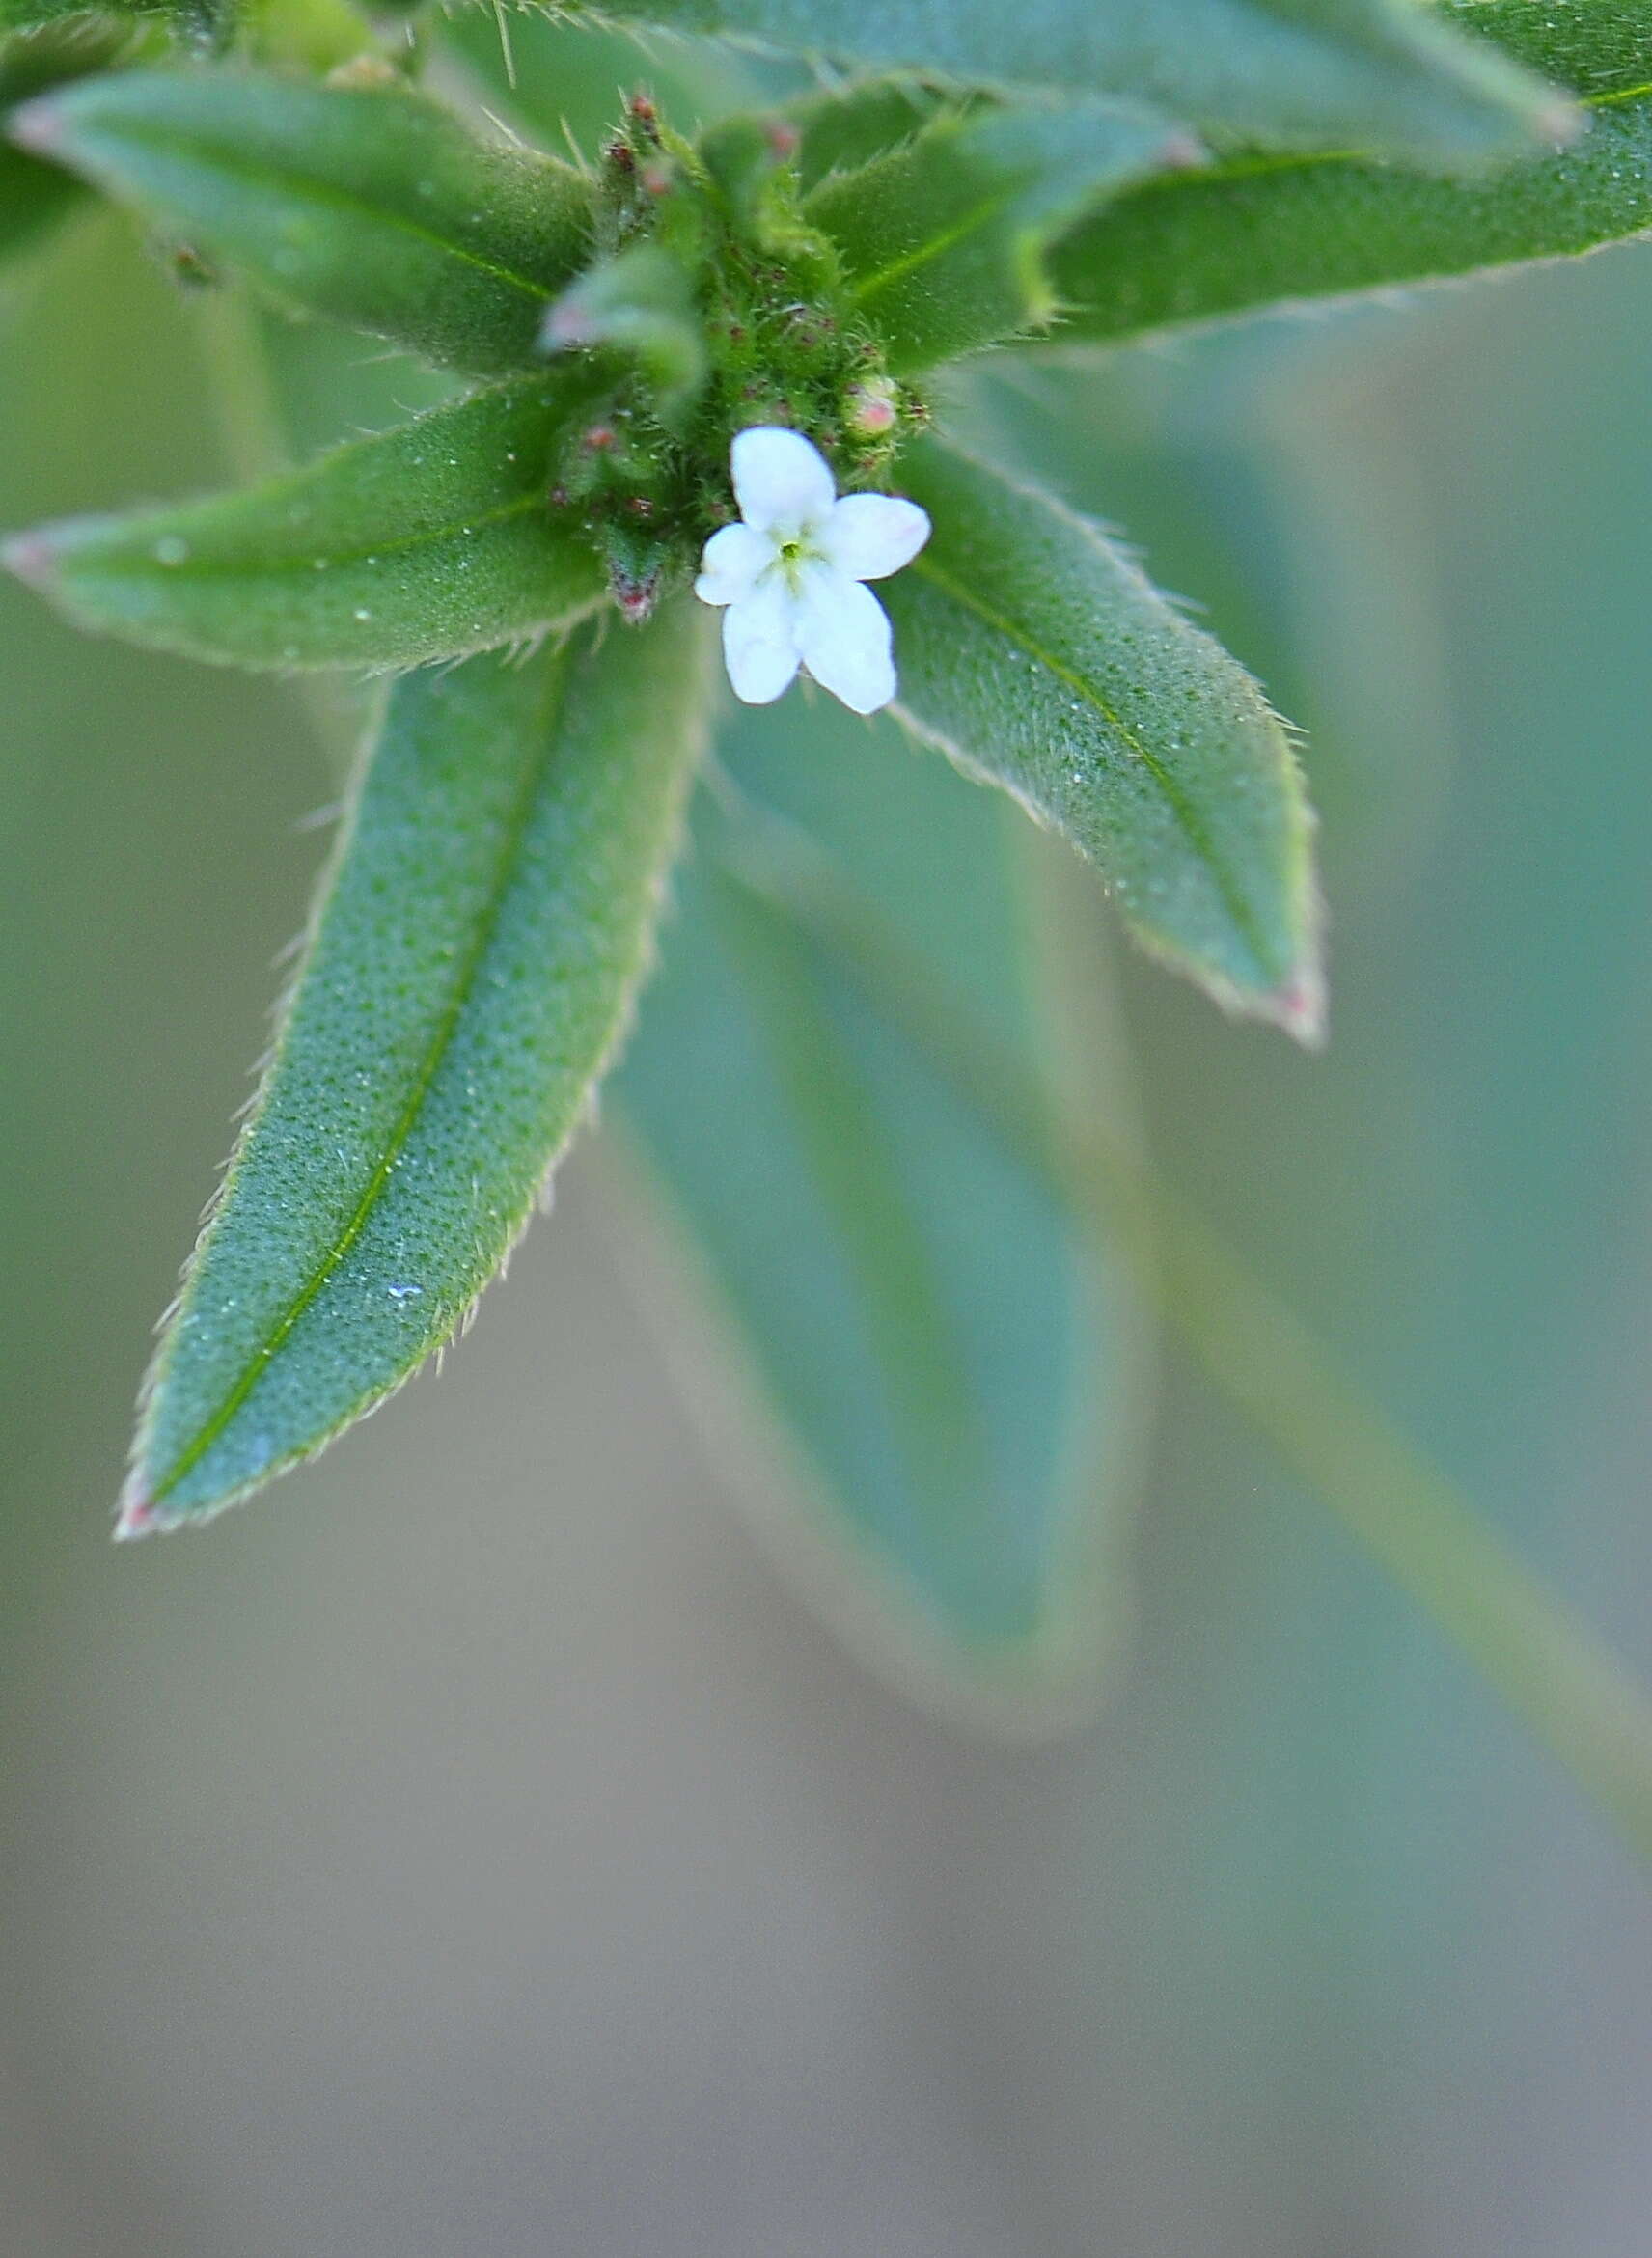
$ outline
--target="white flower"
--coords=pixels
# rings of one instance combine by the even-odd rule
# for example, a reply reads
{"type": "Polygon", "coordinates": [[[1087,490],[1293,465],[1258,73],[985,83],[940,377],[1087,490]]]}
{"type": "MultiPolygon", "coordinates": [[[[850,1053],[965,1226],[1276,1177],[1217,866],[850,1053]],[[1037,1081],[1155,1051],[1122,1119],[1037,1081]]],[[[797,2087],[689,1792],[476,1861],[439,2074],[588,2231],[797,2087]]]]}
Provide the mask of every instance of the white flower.
{"type": "Polygon", "coordinates": [[[864,493],[838,499],[832,471],[816,448],[798,431],[773,426],[741,430],[731,444],[732,482],[742,522],[720,529],[706,543],[695,592],[708,605],[724,607],[723,645],[730,683],[742,702],[771,703],[788,687],[801,667],[855,712],[868,715],[891,702],[896,691],[891,620],[865,582],[898,571],[921,550],[931,530],[928,515],[910,500],[864,493]]]}

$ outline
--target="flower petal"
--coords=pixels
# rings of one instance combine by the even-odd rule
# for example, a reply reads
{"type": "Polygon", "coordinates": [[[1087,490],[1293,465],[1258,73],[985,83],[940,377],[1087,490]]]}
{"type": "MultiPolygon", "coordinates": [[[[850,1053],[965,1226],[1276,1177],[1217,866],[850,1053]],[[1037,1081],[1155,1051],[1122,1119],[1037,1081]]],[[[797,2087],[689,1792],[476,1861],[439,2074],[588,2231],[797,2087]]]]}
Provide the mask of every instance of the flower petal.
{"type": "Polygon", "coordinates": [[[871,714],[889,703],[896,693],[896,677],[893,660],[893,630],[887,613],[868,588],[830,567],[820,565],[807,576],[796,608],[794,636],[804,663],[814,679],[858,714],[871,714]]]}
{"type": "Polygon", "coordinates": [[[741,514],[749,527],[792,538],[804,528],[823,523],[833,509],[837,489],[831,469],[816,448],[799,432],[781,427],[752,427],[735,435],[730,455],[733,485],[741,514]]]}
{"type": "Polygon", "coordinates": [[[910,563],[930,537],[931,525],[928,515],[919,505],[901,498],[872,494],[856,494],[838,500],[819,539],[820,550],[830,564],[854,580],[865,581],[888,576],[910,563]]]}
{"type": "Polygon", "coordinates": [[[749,704],[767,704],[778,699],[794,679],[801,662],[796,634],[797,600],[778,576],[728,605],[723,620],[723,647],[729,678],[738,700],[749,704]]]}
{"type": "Polygon", "coordinates": [[[713,607],[730,604],[750,592],[758,576],[776,558],[775,542],[746,524],[731,524],[713,534],[704,546],[700,575],[695,582],[695,594],[713,607]]]}

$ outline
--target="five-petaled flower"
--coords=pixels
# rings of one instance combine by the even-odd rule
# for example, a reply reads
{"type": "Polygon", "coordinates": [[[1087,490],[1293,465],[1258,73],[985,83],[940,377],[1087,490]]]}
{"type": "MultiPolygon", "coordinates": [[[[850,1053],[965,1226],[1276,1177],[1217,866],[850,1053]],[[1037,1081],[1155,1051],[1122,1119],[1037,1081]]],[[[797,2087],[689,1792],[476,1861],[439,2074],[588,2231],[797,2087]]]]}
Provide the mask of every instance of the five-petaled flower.
{"type": "Polygon", "coordinates": [[[730,685],[743,702],[765,705],[781,696],[802,668],[854,711],[867,715],[890,703],[897,691],[890,619],[865,582],[893,574],[915,557],[931,533],[927,513],[909,500],[868,493],[838,498],[832,470],[815,447],[798,431],[779,427],[752,427],[738,433],[731,446],[732,483],[743,521],[721,529],[706,543],[695,592],[707,604],[725,608],[723,645],[730,685]]]}

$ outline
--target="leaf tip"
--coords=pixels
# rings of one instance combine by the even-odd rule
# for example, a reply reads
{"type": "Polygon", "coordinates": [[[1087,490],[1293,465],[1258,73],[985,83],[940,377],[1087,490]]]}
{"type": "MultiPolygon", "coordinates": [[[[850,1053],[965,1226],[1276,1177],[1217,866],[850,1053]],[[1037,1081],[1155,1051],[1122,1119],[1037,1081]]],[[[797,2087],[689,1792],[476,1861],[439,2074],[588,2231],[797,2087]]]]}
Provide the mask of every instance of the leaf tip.
{"type": "Polygon", "coordinates": [[[1533,115],[1532,125],[1535,138],[1560,151],[1570,148],[1586,129],[1588,119],[1581,104],[1567,96],[1556,93],[1553,97],[1541,105],[1533,115]]]}
{"type": "Polygon", "coordinates": [[[539,348],[546,353],[554,353],[595,343],[592,321],[584,309],[566,293],[551,304],[544,317],[538,334],[539,348]]]}
{"type": "Polygon", "coordinates": [[[62,104],[54,98],[42,97],[20,105],[8,116],[3,126],[6,137],[29,153],[49,158],[60,152],[65,139],[62,104]]]}
{"type": "Polygon", "coordinates": [[[0,544],[0,567],[38,591],[47,589],[55,577],[57,562],[55,544],[41,533],[31,533],[13,537],[0,544]]]}
{"type": "Polygon", "coordinates": [[[1306,1049],[1314,1053],[1324,1049],[1328,1036],[1328,994],[1324,976],[1316,964],[1297,970],[1268,1000],[1267,1015],[1306,1049]]]}
{"type": "Polygon", "coordinates": [[[1210,151],[1198,136],[1185,128],[1177,127],[1167,133],[1160,143],[1157,153],[1158,163],[1163,170],[1174,172],[1201,169],[1210,162],[1210,151]]]}
{"type": "Polygon", "coordinates": [[[129,1542],[159,1532],[166,1526],[153,1501],[134,1486],[129,1485],[121,1501],[113,1535],[115,1542],[129,1542]]]}

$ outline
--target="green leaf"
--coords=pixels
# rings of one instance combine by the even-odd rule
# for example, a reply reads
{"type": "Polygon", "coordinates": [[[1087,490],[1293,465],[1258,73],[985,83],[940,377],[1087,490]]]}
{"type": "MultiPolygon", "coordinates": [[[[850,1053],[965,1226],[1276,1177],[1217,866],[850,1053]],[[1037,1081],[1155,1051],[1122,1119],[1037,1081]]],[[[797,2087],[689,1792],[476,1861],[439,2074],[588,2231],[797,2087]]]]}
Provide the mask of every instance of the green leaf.
{"type": "Polygon", "coordinates": [[[958,91],[908,72],[857,80],[808,100],[788,105],[783,114],[798,134],[796,160],[800,184],[807,194],[833,173],[850,173],[901,148],[947,109],[958,111],[970,100],[958,91]]]}
{"type": "MultiPolygon", "coordinates": [[[[0,135],[4,134],[9,118],[18,107],[51,89],[109,68],[132,39],[125,27],[100,27],[82,19],[8,39],[0,35],[0,135]]],[[[84,186],[69,174],[0,142],[0,262],[26,248],[87,200],[84,186]]]]}
{"type": "Polygon", "coordinates": [[[198,658],[257,668],[399,667],[472,652],[566,623],[600,601],[604,582],[593,549],[573,527],[558,521],[548,495],[558,450],[590,402],[589,377],[576,373],[509,384],[437,409],[384,434],[344,445],[300,470],[243,491],[127,517],[69,519],[14,539],[0,557],[83,626],[198,658]]]}
{"type": "Polygon", "coordinates": [[[1065,95],[1120,94],[1151,100],[1191,123],[1298,143],[1361,147],[1432,160],[1481,160],[1556,138],[1567,129],[1569,112],[1541,82],[1480,43],[1461,38],[1408,0],[1046,0],[1019,10],[997,0],[603,0],[600,14],[672,29],[750,36],[776,47],[941,73],[971,83],[1038,86],[1065,95]]]}
{"type": "MultiPolygon", "coordinates": [[[[1001,800],[960,790],[939,762],[914,757],[888,723],[867,729],[819,705],[741,719],[718,749],[742,796],[729,815],[704,805],[638,1030],[616,1088],[619,1111],[693,1298],[672,1332],[707,1410],[733,1384],[744,1415],[710,1431],[742,1454],[766,1434],[779,1463],[735,1465],[814,1595],[903,1679],[1017,1715],[1068,1708],[1090,1693],[1122,1613],[1121,1555],[1144,1415],[1142,1323],[1129,1296],[1069,1211],[1001,1145],[830,953],[762,889],[764,870],[825,866],[856,926],[882,921],[930,972],[959,985],[1033,1087],[1081,1058],[1085,1099],[1117,1118],[1124,1102],[1116,1050],[1072,1019],[1045,955],[1049,932],[1027,884],[1045,858],[1001,800]]],[[[1060,946],[1092,983],[1098,970],[1081,934],[1065,928],[1060,946]]],[[[649,1302],[670,1311],[669,1271],[649,1302]]]]}
{"type": "Polygon", "coordinates": [[[789,162],[795,151],[795,129],[779,111],[736,114],[721,120],[701,134],[695,146],[706,183],[731,231],[748,244],[761,245],[768,236],[776,215],[776,194],[784,179],[783,204],[789,208],[797,189],[789,162]]]}
{"type": "Polygon", "coordinates": [[[707,681],[704,620],[685,601],[635,634],[589,630],[519,666],[494,656],[406,677],[395,687],[275,1053],[151,1374],[120,1529],[129,1536],[210,1515],[317,1450],[381,1400],[457,1330],[520,1233],[625,1029],[702,738],[707,681]]]}
{"type": "Polygon", "coordinates": [[[541,341],[548,350],[609,345],[633,358],[650,381],[655,408],[669,428],[702,389],[707,372],[704,339],[690,275],[681,261],[660,245],[644,240],[589,269],[557,299],[545,320],[541,341]]]}
{"type": "Polygon", "coordinates": [[[926,550],[881,590],[895,622],[900,714],[969,775],[1001,785],[1040,820],[1061,831],[1101,871],[1136,937],[1232,1008],[1275,1020],[1308,1041],[1317,1038],[1323,1011],[1309,812],[1288,736],[1253,680],[1213,639],[1192,626],[1091,523],[932,440],[902,457],[903,485],[929,512],[935,529],[926,550]]]}
{"type": "Polygon", "coordinates": [[[284,305],[366,331],[463,372],[489,377],[533,366],[546,306],[590,255],[590,193],[572,167],[522,150],[482,143],[451,114],[406,90],[327,88],[245,72],[125,73],[88,83],[28,106],[11,129],[31,151],[69,166],[171,234],[241,269],[284,305]]]}
{"type": "Polygon", "coordinates": [[[1069,313],[1053,343],[1109,343],[1272,306],[1465,275],[1478,269],[1576,254],[1652,229],[1652,14],[1592,0],[1558,11],[1521,0],[1474,0],[1454,13],[1519,56],[1578,86],[1591,126],[1576,148],[1487,181],[1436,179],[1348,157],[1306,158],[1242,151],[1204,171],[1159,178],[1118,200],[1058,245],[1051,262],[1069,313]]]}
{"type": "Polygon", "coordinates": [[[0,0],[0,38],[11,32],[28,31],[41,26],[64,24],[70,19],[95,15],[122,23],[166,16],[198,28],[218,11],[191,0],[0,0]]]}
{"type": "Polygon", "coordinates": [[[0,149],[0,263],[27,248],[84,201],[84,191],[69,176],[11,150],[0,149]]]}
{"type": "Polygon", "coordinates": [[[1149,112],[1098,100],[1063,106],[1021,106],[936,123],[909,144],[852,173],[832,176],[806,201],[806,216],[833,239],[843,262],[851,299],[886,345],[892,369],[912,372],[1014,336],[1049,319],[1057,304],[1042,264],[1045,244],[1091,204],[1157,169],[1187,143],[1149,112]]]}
{"type": "MultiPolygon", "coordinates": [[[[561,147],[568,137],[589,157],[619,122],[622,89],[641,86],[651,94],[674,127],[684,133],[761,98],[763,79],[774,75],[774,65],[760,66],[750,50],[714,41],[647,38],[623,25],[528,11],[474,8],[431,13],[426,36],[459,56],[467,73],[484,89],[489,108],[521,125],[545,147],[561,147]]],[[[801,73],[801,65],[782,66],[788,76],[801,73]]]]}

